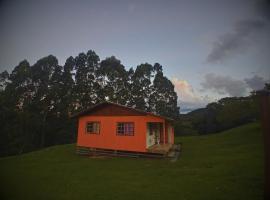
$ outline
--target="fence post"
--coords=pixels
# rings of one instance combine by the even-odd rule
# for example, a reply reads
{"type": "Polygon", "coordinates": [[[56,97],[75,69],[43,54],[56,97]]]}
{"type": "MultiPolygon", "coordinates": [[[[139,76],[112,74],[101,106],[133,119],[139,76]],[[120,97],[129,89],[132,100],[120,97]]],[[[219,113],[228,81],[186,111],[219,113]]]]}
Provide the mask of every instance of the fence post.
{"type": "Polygon", "coordinates": [[[260,98],[261,116],[261,120],[263,133],[264,147],[264,152],[265,162],[264,160],[265,166],[265,176],[264,198],[265,200],[269,200],[270,198],[270,92],[265,90],[261,90],[263,91],[258,91],[257,95],[258,94],[260,98]]]}

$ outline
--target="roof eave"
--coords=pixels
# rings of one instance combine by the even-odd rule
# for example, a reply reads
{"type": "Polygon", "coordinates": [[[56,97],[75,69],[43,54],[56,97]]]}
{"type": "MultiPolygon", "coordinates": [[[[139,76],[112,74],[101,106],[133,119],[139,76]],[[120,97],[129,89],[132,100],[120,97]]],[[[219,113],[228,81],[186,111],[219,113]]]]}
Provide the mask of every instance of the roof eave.
{"type": "Polygon", "coordinates": [[[71,118],[75,118],[80,117],[87,114],[87,113],[95,108],[105,104],[109,104],[125,108],[130,109],[143,114],[150,115],[157,117],[162,118],[168,121],[172,121],[171,122],[175,121],[174,119],[163,116],[148,112],[144,111],[134,108],[122,105],[112,102],[108,101],[105,101],[98,104],[94,105],[93,106],[88,108],[84,110],[74,114],[69,117],[71,118]]]}

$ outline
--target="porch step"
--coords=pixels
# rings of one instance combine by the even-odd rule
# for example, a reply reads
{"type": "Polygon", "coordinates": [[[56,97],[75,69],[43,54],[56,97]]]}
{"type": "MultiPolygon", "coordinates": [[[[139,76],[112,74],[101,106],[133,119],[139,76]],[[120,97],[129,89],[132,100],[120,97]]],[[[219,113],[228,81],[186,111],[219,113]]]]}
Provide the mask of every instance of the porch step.
{"type": "Polygon", "coordinates": [[[170,150],[171,149],[173,145],[171,144],[158,144],[151,146],[148,148],[148,152],[154,153],[158,153],[162,154],[167,155],[170,150]]]}

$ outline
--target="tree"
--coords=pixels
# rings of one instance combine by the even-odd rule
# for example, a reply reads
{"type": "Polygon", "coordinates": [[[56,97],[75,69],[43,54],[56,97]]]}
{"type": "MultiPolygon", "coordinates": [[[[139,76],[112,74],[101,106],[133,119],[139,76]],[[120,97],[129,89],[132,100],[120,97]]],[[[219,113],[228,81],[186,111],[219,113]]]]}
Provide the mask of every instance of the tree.
{"type": "Polygon", "coordinates": [[[112,57],[107,58],[100,63],[100,68],[98,72],[101,82],[101,87],[105,95],[105,99],[114,102],[124,105],[125,105],[128,98],[128,74],[125,69],[125,67],[121,64],[120,60],[116,59],[113,55],[112,57]]]}
{"type": "Polygon", "coordinates": [[[33,82],[32,77],[31,68],[28,61],[24,60],[17,65],[10,75],[6,87],[1,96],[1,117],[0,121],[2,122],[1,131],[3,134],[5,143],[4,146],[5,150],[3,150],[6,155],[21,153],[30,150],[34,149],[34,145],[32,139],[35,133],[31,127],[32,120],[28,119],[33,115],[27,111],[27,109],[31,103],[34,91],[33,88],[33,82]]]}
{"type": "Polygon", "coordinates": [[[193,127],[201,134],[206,134],[213,133],[221,131],[228,129],[247,123],[258,120],[259,114],[259,105],[258,100],[255,95],[251,95],[246,97],[228,97],[220,99],[218,102],[209,103],[206,107],[192,112],[187,115],[190,116],[190,121],[192,121],[193,127]]]}
{"type": "Polygon", "coordinates": [[[74,96],[75,96],[73,90],[74,90],[74,86],[73,73],[72,73],[75,68],[75,61],[73,57],[71,55],[66,61],[63,68],[62,80],[63,84],[61,93],[62,99],[62,109],[61,107],[62,113],[60,114],[65,115],[69,115],[70,112],[74,111],[74,104],[73,106],[74,96]]]}
{"type": "Polygon", "coordinates": [[[132,79],[134,75],[134,71],[133,68],[130,68],[128,72],[127,73],[126,91],[127,92],[126,95],[127,93],[126,100],[126,106],[133,107],[135,104],[133,97],[133,93],[132,91],[133,87],[133,83],[132,79]]]}
{"type": "Polygon", "coordinates": [[[32,86],[32,79],[30,65],[28,61],[26,60],[21,61],[18,66],[16,66],[10,75],[9,78],[10,83],[6,85],[6,94],[9,100],[10,105],[13,107],[21,110],[31,101],[33,89],[32,86]]]}
{"type": "Polygon", "coordinates": [[[156,106],[152,109],[155,109],[155,112],[161,115],[173,118],[177,118],[179,114],[179,108],[177,105],[177,95],[175,91],[174,90],[174,86],[170,80],[166,77],[164,76],[162,71],[158,70],[156,74],[153,82],[153,86],[151,98],[151,104],[156,106]]]}
{"type": "Polygon", "coordinates": [[[4,72],[0,73],[0,92],[5,90],[6,86],[7,86],[9,77],[9,73],[5,70],[4,72]]]}
{"type": "Polygon", "coordinates": [[[152,74],[151,78],[154,77],[154,79],[151,81],[152,83],[150,87],[149,100],[148,102],[149,104],[148,110],[149,112],[158,113],[157,109],[158,99],[159,91],[156,89],[159,89],[155,86],[157,86],[157,82],[155,83],[155,77],[159,77],[158,76],[157,74],[161,75],[163,71],[163,67],[158,63],[155,63],[153,67],[153,76],[152,74]]]}
{"type": "Polygon", "coordinates": [[[97,83],[96,76],[96,72],[98,69],[99,62],[99,58],[94,51],[88,50],[87,54],[83,53],[80,53],[75,59],[75,67],[76,71],[75,80],[75,86],[74,90],[75,96],[76,110],[80,110],[85,109],[90,106],[94,104],[98,101],[100,101],[99,97],[96,95],[99,88],[98,81],[97,83]]]}
{"type": "Polygon", "coordinates": [[[88,82],[87,77],[88,69],[87,71],[86,60],[87,58],[85,54],[84,53],[80,53],[75,59],[75,67],[76,71],[75,78],[75,86],[74,90],[75,96],[75,101],[76,107],[75,105],[75,110],[80,110],[86,107],[89,102],[89,100],[86,93],[88,82]]]}
{"type": "Polygon", "coordinates": [[[145,110],[145,111],[149,110],[149,102],[151,91],[151,77],[153,70],[153,66],[147,63],[138,65],[131,79],[132,81],[132,85],[131,89],[133,97],[132,104],[138,109],[145,110]]]}
{"type": "Polygon", "coordinates": [[[61,73],[61,68],[58,64],[58,59],[54,56],[50,55],[39,60],[35,63],[31,69],[33,76],[33,80],[35,88],[35,94],[30,108],[32,112],[37,113],[39,118],[41,122],[40,136],[40,148],[44,147],[46,143],[46,133],[48,133],[48,127],[50,127],[47,121],[48,116],[55,112],[55,98],[53,95],[57,92],[55,92],[57,81],[55,77],[61,73]]]}
{"type": "Polygon", "coordinates": [[[56,116],[56,117],[61,115],[64,110],[63,106],[67,106],[65,105],[63,105],[64,86],[62,68],[61,66],[57,65],[54,70],[51,76],[49,83],[48,98],[50,101],[50,114],[56,116]]]}
{"type": "Polygon", "coordinates": [[[250,96],[248,97],[232,97],[224,98],[218,101],[218,103],[220,106],[219,112],[217,114],[217,121],[221,127],[222,130],[230,128],[241,125],[246,123],[251,122],[257,119],[259,115],[259,110],[258,103],[255,97],[250,96]]]}
{"type": "Polygon", "coordinates": [[[89,50],[87,53],[87,65],[89,69],[88,78],[88,89],[89,97],[92,98],[92,103],[96,104],[97,103],[103,101],[104,99],[103,95],[98,95],[101,88],[98,77],[98,74],[97,76],[100,66],[100,62],[99,64],[100,59],[98,55],[92,50],[89,50]]]}

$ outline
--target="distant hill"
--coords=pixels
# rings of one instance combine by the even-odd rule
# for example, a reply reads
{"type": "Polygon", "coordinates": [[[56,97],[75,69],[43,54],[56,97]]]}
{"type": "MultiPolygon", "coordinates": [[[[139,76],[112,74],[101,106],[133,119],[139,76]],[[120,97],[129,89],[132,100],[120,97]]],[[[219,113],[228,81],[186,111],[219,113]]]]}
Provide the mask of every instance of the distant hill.
{"type": "Polygon", "coordinates": [[[192,112],[193,110],[197,110],[198,109],[190,108],[181,108],[180,110],[180,114],[186,114],[192,112]]]}
{"type": "Polygon", "coordinates": [[[262,137],[259,124],[253,123],[213,135],[184,137],[177,137],[176,141],[182,143],[182,152],[178,161],[147,159],[115,158],[91,158],[75,155],[75,144],[56,146],[18,156],[0,158],[0,189],[0,200],[13,199],[58,199],[93,199],[97,200],[104,199],[134,200],[141,199],[184,199],[195,200],[199,199],[240,200],[250,199],[255,200],[263,200],[263,154],[262,137]]]}
{"type": "Polygon", "coordinates": [[[259,118],[259,103],[257,97],[252,95],[247,97],[228,97],[221,99],[217,102],[210,103],[204,108],[197,109],[190,112],[186,114],[181,114],[176,122],[175,130],[176,134],[181,135],[207,134],[220,132],[225,130],[258,120],[259,118]]]}

